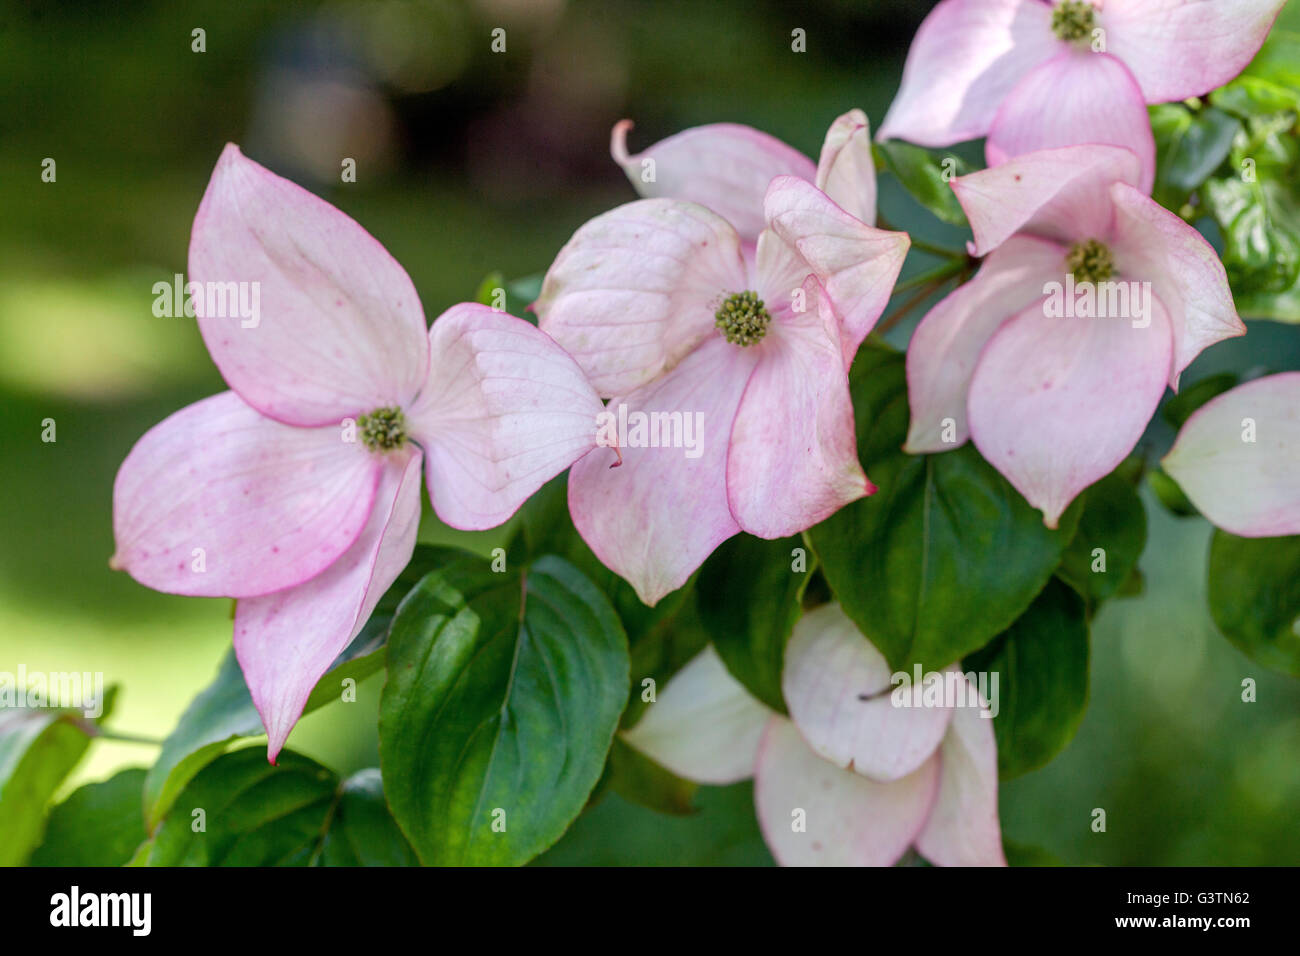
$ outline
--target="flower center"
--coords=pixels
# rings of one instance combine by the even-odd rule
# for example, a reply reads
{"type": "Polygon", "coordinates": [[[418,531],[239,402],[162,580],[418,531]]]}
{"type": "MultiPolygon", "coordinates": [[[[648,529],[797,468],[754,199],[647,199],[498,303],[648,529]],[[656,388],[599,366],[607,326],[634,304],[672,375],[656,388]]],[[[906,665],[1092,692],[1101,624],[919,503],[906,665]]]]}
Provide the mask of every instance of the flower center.
{"type": "Polygon", "coordinates": [[[765,336],[772,318],[761,299],[752,290],[730,294],[722,303],[715,315],[715,326],[721,331],[728,342],[743,347],[757,343],[765,336]]]}
{"type": "Polygon", "coordinates": [[[1109,279],[1116,273],[1112,255],[1108,247],[1094,238],[1074,244],[1066,258],[1066,271],[1075,277],[1076,282],[1098,283],[1109,279]]]}
{"type": "Polygon", "coordinates": [[[386,452],[402,447],[407,437],[405,417],[401,409],[397,407],[382,407],[359,417],[357,421],[362,441],[371,451],[386,452]]]}
{"type": "Polygon", "coordinates": [[[1089,38],[1095,27],[1095,7],[1086,0],[1062,0],[1053,10],[1051,27],[1055,35],[1060,39],[1067,42],[1074,42],[1089,38]]]}

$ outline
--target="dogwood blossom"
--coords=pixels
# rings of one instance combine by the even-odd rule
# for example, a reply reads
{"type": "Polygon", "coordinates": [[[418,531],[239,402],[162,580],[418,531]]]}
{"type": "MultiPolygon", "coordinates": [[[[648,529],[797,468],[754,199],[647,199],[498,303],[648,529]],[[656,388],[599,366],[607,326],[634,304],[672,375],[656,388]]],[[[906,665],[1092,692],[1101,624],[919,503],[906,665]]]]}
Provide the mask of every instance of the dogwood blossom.
{"type": "Polygon", "coordinates": [[[906,354],[911,421],[906,447],[909,452],[943,452],[971,438],[982,453],[1053,526],[1079,492],[1114,469],[1135,446],[1168,384],[1176,388],[1179,374],[1205,346],[1246,332],[1234,306],[1225,270],[1213,248],[1196,230],[1139,191],[1140,165],[1131,151],[1114,146],[1090,145],[1038,151],[953,181],[953,187],[972,225],[974,253],[985,257],[977,276],[939,302],[919,323],[906,354]]]}
{"type": "Polygon", "coordinates": [[[630,582],[648,605],[680,586],[720,542],[742,530],[770,539],[796,533],[873,490],[859,465],[846,370],[853,356],[886,304],[910,242],[904,234],[876,230],[860,218],[874,219],[874,182],[865,117],[854,111],[832,125],[817,169],[802,168],[807,177],[776,174],[801,164],[777,141],[742,127],[709,127],[680,134],[635,157],[627,157],[616,127],[614,152],[630,170],[655,159],[656,186],[693,198],[650,198],[615,208],[582,226],[554,260],[534,307],[543,329],[572,354],[609,405],[651,415],[703,416],[702,446],[687,456],[656,434],[655,448],[621,439],[621,448],[584,459],[569,476],[569,503],[574,524],[600,560],[630,582]],[[738,226],[712,210],[716,207],[741,220],[738,226]]]}
{"type": "Polygon", "coordinates": [[[637,724],[623,734],[627,742],[679,776],[701,783],[723,785],[753,776],[756,812],[767,845],[782,865],[889,866],[912,847],[933,864],[952,866],[1005,866],[997,807],[997,754],[991,719],[973,683],[953,668],[943,676],[961,698],[908,707],[911,690],[901,691],[884,658],[833,603],[808,612],[796,625],[786,651],[783,692],[791,716],[777,714],[752,697],[729,673],[712,647],[700,653],[671,679],[637,724]]]}
{"type": "Polygon", "coordinates": [[[1300,373],[1290,372],[1264,377],[1237,387],[1207,402],[1188,419],[1162,465],[1211,523],[1242,538],[1300,535],[1300,373]]]}
{"type": "Polygon", "coordinates": [[[901,87],[879,130],[880,138],[902,138],[925,146],[942,146],[987,135],[986,157],[990,166],[1037,149],[1092,143],[1120,145],[1132,149],[1141,161],[1138,185],[1148,193],[1154,180],[1155,146],[1145,105],[1202,96],[1236,76],[1258,51],[1286,0],[940,0],[919,28],[906,61],[901,87]]]}
{"type": "Polygon", "coordinates": [[[413,552],[421,507],[420,474],[423,464],[432,505],[442,521],[461,529],[484,529],[504,523],[531,493],[595,445],[594,418],[602,406],[578,367],[549,337],[524,321],[472,303],[452,306],[427,329],[416,290],[401,266],[357,223],[324,201],[249,160],[232,143],[222,154],[195,218],[189,254],[189,277],[200,286],[257,283],[264,315],[254,326],[209,312],[206,296],[195,296],[200,334],[231,390],[197,402],[162,421],[138,441],[119,469],[114,488],[115,566],[157,591],[238,598],[233,631],[236,654],[268,734],[269,757],[274,761],[317,681],[360,629],[413,552]]]}

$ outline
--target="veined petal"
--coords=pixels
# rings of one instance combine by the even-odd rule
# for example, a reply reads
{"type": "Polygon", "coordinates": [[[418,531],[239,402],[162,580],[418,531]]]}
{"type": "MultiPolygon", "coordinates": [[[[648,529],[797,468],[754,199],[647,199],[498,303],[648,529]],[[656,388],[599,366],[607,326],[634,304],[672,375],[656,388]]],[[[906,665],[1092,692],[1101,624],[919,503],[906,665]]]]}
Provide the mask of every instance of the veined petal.
{"type": "Polygon", "coordinates": [[[1054,529],[1062,512],[1081,491],[1112,471],[1136,445],[1157,406],[1168,378],[1173,341],[1164,307],[1152,295],[1149,324],[1137,329],[1129,318],[1048,318],[1043,303],[1032,304],[1001,327],[980,356],[970,387],[968,409],[972,439],[982,455],[1002,473],[1030,504],[1044,512],[1045,525],[1054,529]]]}
{"type": "Polygon", "coordinates": [[[1246,334],[1246,328],[1236,310],[1225,269],[1214,249],[1195,228],[1125,183],[1115,183],[1109,190],[1117,217],[1112,249],[1117,263],[1127,276],[1151,282],[1155,294],[1168,309],[1174,340],[1174,357],[1170,385],[1177,389],[1179,374],[1203,349],[1222,340],[1246,334]]]}
{"type": "Polygon", "coordinates": [[[415,395],[427,372],[424,316],[415,288],[401,266],[356,222],[323,200],[244,157],[232,143],[224,149],[196,215],[189,250],[189,279],[200,284],[205,294],[196,297],[199,327],[211,356],[231,388],[261,413],[294,425],[324,425],[377,408],[403,405],[415,395]],[[256,318],[227,317],[230,299],[217,297],[230,292],[257,294],[256,318]]]}
{"type": "Polygon", "coordinates": [[[729,223],[702,206],[677,200],[651,199],[626,204],[593,219],[580,228],[561,251],[547,273],[538,301],[533,305],[541,328],[573,356],[602,397],[621,394],[652,381],[671,369],[714,330],[715,313],[726,295],[746,290],[747,277],[739,236],[729,223]]]}
{"type": "Polygon", "coordinates": [[[687,200],[704,206],[731,223],[746,242],[753,242],[764,226],[763,197],[770,181],[777,175],[794,175],[811,181],[817,170],[806,156],[772,136],[742,124],[720,123],[691,128],[669,137],[634,155],[627,154],[626,137],[633,124],[629,119],[615,124],[611,136],[611,153],[642,197],[687,200]]]}
{"type": "Polygon", "coordinates": [[[902,856],[925,824],[937,795],[939,780],[939,756],[932,756],[910,775],[888,783],[878,782],[825,760],[810,749],[790,720],[773,715],[761,740],[755,774],[755,802],[759,823],[768,846],[779,863],[786,866],[890,866],[902,856]]]}
{"type": "Polygon", "coordinates": [[[613,449],[602,448],[580,460],[572,469],[568,485],[569,511],[578,531],[604,565],[626,579],[648,606],[682,585],[718,544],[741,530],[728,507],[726,481],[727,450],[738,404],[757,359],[752,347],[743,350],[715,334],[664,377],[621,398],[612,399],[606,408],[619,424],[621,465],[613,449]],[[660,447],[646,447],[655,438],[660,447]]]}
{"type": "MultiPolygon", "coordinates": [[[[998,775],[996,742],[990,717],[983,716],[982,706],[958,706],[955,710],[940,751],[940,782],[937,800],[925,825],[915,841],[918,852],[933,864],[941,866],[1007,866],[1002,846],[998,806],[998,775]]],[[[963,675],[959,678],[966,684],[963,700],[979,701],[978,692],[963,675]]]]}
{"type": "Polygon", "coordinates": [[[775,317],[767,337],[754,348],[760,356],[736,413],[727,460],[727,492],[731,513],[744,531],[768,539],[791,536],[824,520],[845,505],[874,491],[858,459],[852,402],[835,317],[817,280],[809,276],[804,286],[806,309],[802,314],[786,310],[775,317]]]}
{"type": "MultiPolygon", "coordinates": [[[[806,613],[796,624],[786,650],[782,689],[793,722],[809,746],[820,756],[840,767],[882,782],[897,780],[914,772],[935,753],[945,735],[954,710],[953,706],[906,706],[894,699],[891,669],[883,655],[854,626],[837,604],[831,603],[806,613]]],[[[911,702],[910,692],[902,699],[911,702]]]]}
{"type": "Polygon", "coordinates": [[[1300,371],[1259,378],[1215,398],[1196,411],[1184,425],[1162,465],[1211,523],[1242,538],[1300,535],[1300,371]],[[1247,430],[1253,422],[1253,441],[1247,441],[1247,430]]]}
{"type": "Polygon", "coordinates": [[[535,490],[596,446],[597,422],[603,406],[575,361],[548,336],[524,320],[475,304],[458,304],[436,319],[429,333],[430,366],[428,380],[408,414],[412,436],[426,449],[429,496],[438,517],[454,528],[479,531],[505,522],[535,490]]]}
{"type": "Polygon", "coordinates": [[[1038,150],[1082,144],[1109,144],[1127,148],[1137,156],[1141,166],[1138,185],[1149,194],[1155,179],[1155,145],[1146,104],[1137,82],[1124,63],[1110,55],[1069,46],[1025,76],[1010,92],[994,118],[986,144],[986,157],[990,166],[1001,164],[1009,158],[1038,150]]]}
{"type": "Polygon", "coordinates": [[[1011,159],[1001,165],[953,179],[952,186],[970,222],[975,240],[975,254],[983,256],[1018,232],[1066,243],[1093,238],[1105,240],[1112,232],[1114,216],[1108,187],[1118,180],[1137,185],[1142,174],[1137,156],[1125,148],[1107,145],[1084,145],[1037,151],[1011,159]]]}
{"type": "Polygon", "coordinates": [[[345,442],[339,427],[301,428],[281,424],[258,413],[233,392],[224,392],[186,407],[155,426],[136,443],[119,470],[114,487],[114,530],[116,552],[110,564],[155,590],[185,595],[247,597],[294,586],[320,573],[354,543],[370,516],[382,465],[361,444],[345,442]]]}
{"type": "Polygon", "coordinates": [[[1060,48],[1051,28],[1051,8],[1045,3],[1020,0],[942,0],[928,15],[915,36],[905,64],[901,86],[877,134],[880,139],[900,138],[925,146],[944,146],[986,135],[1001,102],[1021,78],[1060,48]]]}
{"type": "Polygon", "coordinates": [[[851,215],[869,225],[875,225],[877,192],[876,173],[871,151],[870,127],[866,115],[859,109],[853,109],[837,118],[829,128],[822,147],[816,173],[815,186],[851,215]]]}
{"type": "Polygon", "coordinates": [[[237,602],[234,626],[234,648],[252,697],[268,734],[268,760],[275,760],[317,682],[365,624],[378,601],[408,563],[414,550],[420,515],[420,454],[417,448],[394,453],[384,465],[375,507],[361,536],[333,565],[308,582],[279,592],[237,602]]]}
{"type": "Polygon", "coordinates": [[[840,321],[844,363],[847,370],[861,343],[886,307],[911,242],[907,234],[874,229],[840,208],[811,183],[791,177],[779,177],[769,186],[765,206],[769,225],[780,238],[795,248],[822,284],[840,321]]]}
{"type": "Polygon", "coordinates": [[[1106,30],[1109,51],[1125,61],[1136,77],[1148,103],[1168,102],[1203,95],[1239,75],[1259,50],[1286,0],[1106,0],[1099,22],[1106,30]]]}
{"type": "Polygon", "coordinates": [[[968,439],[967,396],[978,358],[989,339],[1008,318],[1044,296],[1046,282],[1062,280],[1067,249],[1053,242],[1026,236],[1014,236],[985,257],[976,276],[949,294],[925,315],[913,333],[906,355],[911,421],[905,450],[912,454],[942,452],[958,447],[968,439]],[[951,419],[952,441],[944,442],[946,419],[951,419]]]}
{"type": "Polygon", "coordinates": [[[760,738],[772,712],[748,693],[729,673],[711,644],[674,675],[633,728],[622,733],[625,741],[677,775],[703,784],[727,785],[752,776],[760,738]]]}

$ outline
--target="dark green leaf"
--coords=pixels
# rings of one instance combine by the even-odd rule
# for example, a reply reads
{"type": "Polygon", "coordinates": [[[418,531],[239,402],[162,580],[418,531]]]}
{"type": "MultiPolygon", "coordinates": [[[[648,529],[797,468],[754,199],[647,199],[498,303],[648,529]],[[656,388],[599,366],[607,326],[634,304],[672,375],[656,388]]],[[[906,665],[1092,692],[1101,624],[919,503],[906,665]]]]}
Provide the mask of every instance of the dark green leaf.
{"type": "Polygon", "coordinates": [[[951,187],[951,180],[970,171],[968,164],[952,153],[938,153],[902,141],[890,140],[873,144],[873,155],[878,166],[894,174],[904,188],[924,207],[942,221],[955,225],[967,225],[966,217],[951,187]]]}
{"type": "Polygon", "coordinates": [[[520,570],[494,574],[483,560],[456,562],[430,574],[403,600],[389,636],[388,682],[381,698],[380,733],[383,776],[390,807],[423,862],[433,864],[522,864],[554,843],[580,811],[601,774],[628,693],[629,663],[625,634],[609,602],[574,566],[549,555],[520,570]]]}
{"type": "Polygon", "coordinates": [[[336,774],[311,759],[287,750],[279,754],[277,766],[269,765],[262,749],[254,746],[220,756],[195,776],[174,802],[153,833],[130,862],[137,866],[295,866],[416,865],[415,857],[386,810],[377,770],[367,770],[342,783],[336,774]]]}
{"type": "Polygon", "coordinates": [[[380,772],[374,767],[359,772],[342,783],[333,817],[321,843],[319,864],[325,866],[417,866],[419,861],[390,814],[384,797],[380,772]]]}
{"type": "Polygon", "coordinates": [[[31,855],[30,866],[114,867],[124,865],[147,837],[144,821],[142,795],[146,771],[141,767],[121,771],[105,781],[82,786],[51,811],[43,842],[31,855]]]}
{"type": "Polygon", "coordinates": [[[658,812],[679,815],[691,814],[695,811],[694,800],[698,787],[694,782],[678,777],[645,755],[616,737],[610,752],[609,787],[625,799],[658,812]]]}
{"type": "Polygon", "coordinates": [[[1210,610],[1217,626],[1234,645],[1258,663],[1300,678],[1300,536],[1265,538],[1241,538],[1216,530],[1211,544],[1208,587],[1210,610]]]}
{"type": "Polygon", "coordinates": [[[0,866],[21,865],[41,839],[45,824],[47,805],[62,782],[80,761],[90,744],[96,726],[110,715],[115,695],[115,687],[105,693],[99,718],[89,718],[81,711],[52,707],[7,706],[0,709],[0,866]]]}
{"type": "MultiPolygon", "coordinates": [[[[202,768],[228,749],[238,738],[262,735],[264,730],[232,649],[225,657],[213,681],[193,700],[163,744],[158,760],[148,773],[145,786],[146,821],[151,829],[169,809],[172,800],[202,768]]],[[[445,562],[458,559],[466,553],[448,548],[419,545],[407,567],[381,598],[366,625],[317,684],[304,707],[304,715],[340,698],[343,679],[360,681],[382,669],[384,662],[384,641],[400,600],[430,570],[445,562]]]]}
{"type": "Polygon", "coordinates": [[[1235,118],[1217,109],[1207,108],[1194,112],[1181,104],[1161,104],[1150,108],[1152,125],[1157,149],[1157,176],[1153,195],[1157,201],[1176,212],[1180,210],[1190,197],[1222,164],[1229,154],[1240,124],[1235,118]]]}
{"type": "Polygon", "coordinates": [[[860,455],[868,475],[880,489],[874,495],[851,504],[808,532],[825,576],[845,612],[897,669],[910,669],[914,662],[937,671],[988,642],[1021,614],[1050,578],[1075,530],[1080,508],[1076,502],[1061,518],[1059,531],[1045,528],[1042,518],[970,444],[938,455],[912,456],[900,451],[908,427],[908,410],[902,357],[863,348],[851,372],[860,455]]]}
{"type": "Polygon", "coordinates": [[[801,599],[816,566],[801,537],[767,541],[742,533],[723,543],[703,565],[696,590],[702,621],[729,672],[758,699],[780,713],[786,713],[781,683],[786,643],[801,612],[801,599]]]}
{"type": "Polygon", "coordinates": [[[1092,604],[1113,597],[1133,572],[1145,546],[1147,529],[1145,510],[1133,484],[1115,472],[1087,489],[1077,532],[1063,558],[1059,574],[1092,604]]]}
{"type": "Polygon", "coordinates": [[[989,674],[990,697],[994,673],[998,676],[997,712],[992,721],[998,747],[999,774],[1004,780],[1045,765],[1074,737],[1086,707],[1089,682],[1089,637],[1083,598],[1059,580],[1053,579],[1029,608],[1015,623],[989,646],[966,660],[965,669],[989,674]]]}
{"type": "Polygon", "coordinates": [[[1179,517],[1192,517],[1198,515],[1198,511],[1174,479],[1161,469],[1157,469],[1150,472],[1147,476],[1148,484],[1163,506],[1173,514],[1179,517]]]}

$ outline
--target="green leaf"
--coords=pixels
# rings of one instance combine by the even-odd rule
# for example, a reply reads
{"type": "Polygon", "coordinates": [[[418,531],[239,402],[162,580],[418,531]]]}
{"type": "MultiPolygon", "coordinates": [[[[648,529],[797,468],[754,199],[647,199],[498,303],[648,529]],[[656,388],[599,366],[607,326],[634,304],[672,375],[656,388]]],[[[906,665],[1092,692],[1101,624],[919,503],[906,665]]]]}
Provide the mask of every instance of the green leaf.
{"type": "Polygon", "coordinates": [[[1208,586],[1210,610],[1218,628],[1239,650],[1265,666],[1300,678],[1300,580],[1300,536],[1264,538],[1242,538],[1217,530],[1211,543],[1208,586]]]}
{"type": "Polygon", "coordinates": [[[193,778],[131,861],[136,866],[294,866],[415,865],[416,858],[385,809],[377,771],[367,770],[342,783],[336,774],[311,759],[291,751],[282,751],[275,766],[269,765],[261,748],[251,747],[220,756],[193,778]]]}
{"type": "Polygon", "coordinates": [[[808,533],[826,579],[846,613],[898,671],[919,663],[926,669],[938,670],[987,643],[1020,615],[1047,583],[1075,532],[1080,508],[1077,501],[1061,518],[1059,531],[1046,529],[1040,516],[970,444],[941,454],[914,457],[900,451],[909,424],[903,356],[863,348],[851,372],[860,456],[868,475],[880,489],[872,496],[852,503],[808,533]]]}
{"type": "Polygon", "coordinates": [[[695,812],[694,799],[699,786],[694,782],[678,777],[616,736],[609,757],[609,787],[628,801],[662,813],[685,815],[695,812]]]}
{"type": "Polygon", "coordinates": [[[951,187],[951,180],[970,171],[969,164],[952,153],[938,153],[899,140],[890,140],[872,144],[876,165],[894,174],[904,188],[923,206],[943,222],[963,226],[967,224],[967,219],[951,187]]]}
{"type": "Polygon", "coordinates": [[[1022,616],[990,645],[965,661],[965,670],[988,673],[991,697],[993,674],[998,675],[997,712],[992,721],[998,748],[999,775],[1006,780],[1047,764],[1075,736],[1087,704],[1089,680],[1089,634],[1084,604],[1080,594],[1054,578],[1022,616]]]}
{"type": "Polygon", "coordinates": [[[1165,508],[1177,517],[1194,517],[1200,513],[1174,479],[1161,469],[1155,469],[1148,474],[1146,478],[1148,485],[1165,508]]]}
{"type": "Polygon", "coordinates": [[[815,559],[810,559],[802,537],[767,541],[742,533],[723,543],[703,565],[696,590],[702,621],[729,672],[758,699],[780,713],[786,713],[781,683],[786,645],[800,612],[803,593],[815,569],[815,559]],[[795,570],[797,560],[803,564],[801,570],[795,570]]]}
{"type": "Polygon", "coordinates": [[[332,822],[321,843],[320,866],[417,866],[419,861],[389,812],[384,796],[380,772],[376,767],[361,771],[342,783],[332,822]]]}
{"type": "Polygon", "coordinates": [[[1114,597],[1133,572],[1146,544],[1147,526],[1145,510],[1133,484],[1123,476],[1113,472],[1085,491],[1083,509],[1075,536],[1065,553],[1058,573],[1092,604],[1114,597]]]}
{"type": "Polygon", "coordinates": [[[381,764],[389,803],[400,826],[425,864],[523,864],[556,841],[582,808],[600,776],[628,693],[629,663],[625,633],[608,601],[574,566],[549,555],[520,570],[494,574],[483,560],[455,562],[430,574],[404,599],[390,631],[388,673],[380,708],[381,764]]]}
{"type": "Polygon", "coordinates": [[[527,307],[539,297],[544,274],[537,274],[508,282],[500,271],[493,271],[484,277],[475,293],[474,299],[476,303],[503,310],[510,314],[536,324],[536,317],[527,311],[527,307]]]}
{"type": "Polygon", "coordinates": [[[567,472],[545,484],[521,509],[518,535],[510,544],[511,563],[523,563],[550,553],[571,563],[609,599],[625,630],[631,654],[633,678],[628,706],[623,715],[622,726],[632,726],[646,704],[641,699],[641,681],[652,678],[661,687],[709,641],[700,622],[694,594],[698,574],[677,590],[665,596],[652,608],[643,604],[630,585],[598,560],[571,523],[567,500],[567,472]]]}
{"type": "Polygon", "coordinates": [[[128,862],[137,848],[147,837],[143,816],[142,793],[146,771],[141,767],[121,771],[105,781],[82,786],[53,808],[48,821],[43,842],[33,853],[30,860],[32,866],[118,867],[128,862]]]}
{"type": "Polygon", "coordinates": [[[1212,107],[1193,112],[1181,104],[1161,104],[1150,108],[1151,119],[1157,150],[1157,175],[1153,197],[1163,205],[1176,212],[1180,211],[1189,198],[1222,164],[1229,154],[1240,124],[1233,116],[1212,107]]]}
{"type": "MultiPolygon", "coordinates": [[[[226,654],[213,681],[192,701],[163,745],[157,761],[148,773],[145,785],[146,824],[152,829],[171,806],[173,800],[197,773],[241,738],[263,735],[264,729],[233,651],[226,654]]],[[[350,678],[358,683],[383,667],[386,636],[400,600],[429,570],[466,554],[456,549],[419,545],[408,565],[381,598],[365,626],[316,685],[304,708],[304,715],[341,698],[341,681],[350,678]]]]}
{"type": "Polygon", "coordinates": [[[95,727],[111,714],[116,688],[110,687],[105,694],[100,718],[89,719],[77,710],[49,707],[0,707],[0,866],[21,866],[41,840],[46,820],[46,808],[59,786],[80,761],[89,747],[95,727]]]}

